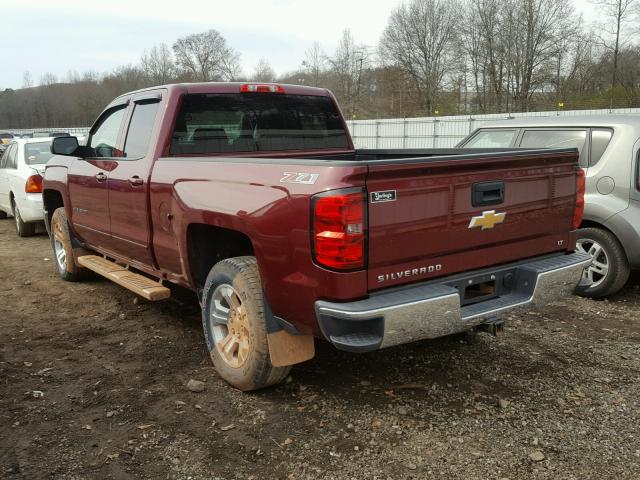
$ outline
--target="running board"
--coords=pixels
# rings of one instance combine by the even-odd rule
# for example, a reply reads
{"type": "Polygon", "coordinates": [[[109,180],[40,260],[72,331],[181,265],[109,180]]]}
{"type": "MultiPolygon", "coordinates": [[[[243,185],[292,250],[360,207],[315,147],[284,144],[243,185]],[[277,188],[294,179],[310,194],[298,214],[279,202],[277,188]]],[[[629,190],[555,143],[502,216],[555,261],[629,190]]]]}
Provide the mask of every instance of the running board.
{"type": "Polygon", "coordinates": [[[91,255],[85,255],[77,258],[78,263],[85,268],[89,269],[150,301],[155,301],[167,299],[170,295],[171,291],[160,283],[139,274],[130,271],[124,267],[99,256],[91,255]]]}

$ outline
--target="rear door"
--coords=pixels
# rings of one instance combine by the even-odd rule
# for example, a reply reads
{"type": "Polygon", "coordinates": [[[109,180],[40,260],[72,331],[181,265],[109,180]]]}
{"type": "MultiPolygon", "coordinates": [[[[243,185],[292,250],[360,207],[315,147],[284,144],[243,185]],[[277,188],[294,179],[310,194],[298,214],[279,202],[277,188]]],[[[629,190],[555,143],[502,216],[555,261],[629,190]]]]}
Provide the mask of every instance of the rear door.
{"type": "Polygon", "coordinates": [[[108,207],[108,173],[115,168],[118,158],[122,156],[122,149],[118,148],[128,102],[112,107],[104,112],[92,129],[87,145],[90,149],[90,157],[76,160],[68,170],[68,184],[71,206],[72,224],[81,239],[93,246],[101,248],[110,248],[110,223],[108,207]]]}
{"type": "Polygon", "coordinates": [[[153,263],[150,246],[151,236],[148,191],[150,170],[154,158],[150,148],[150,141],[153,131],[158,110],[161,104],[160,92],[148,93],[133,99],[130,119],[125,136],[123,153],[109,173],[108,185],[109,193],[109,215],[111,234],[111,248],[118,252],[127,252],[128,257],[148,265],[153,263]]]}
{"type": "Polygon", "coordinates": [[[499,154],[481,154],[423,159],[371,162],[367,183],[369,198],[369,286],[371,290],[490,266],[566,249],[574,211],[576,186],[575,150],[561,152],[556,150],[499,154]]]}
{"type": "Polygon", "coordinates": [[[15,144],[8,147],[0,159],[0,209],[7,213],[11,212],[9,197],[9,180],[7,172],[7,169],[10,162],[10,158],[15,152],[16,147],[15,144]]]}

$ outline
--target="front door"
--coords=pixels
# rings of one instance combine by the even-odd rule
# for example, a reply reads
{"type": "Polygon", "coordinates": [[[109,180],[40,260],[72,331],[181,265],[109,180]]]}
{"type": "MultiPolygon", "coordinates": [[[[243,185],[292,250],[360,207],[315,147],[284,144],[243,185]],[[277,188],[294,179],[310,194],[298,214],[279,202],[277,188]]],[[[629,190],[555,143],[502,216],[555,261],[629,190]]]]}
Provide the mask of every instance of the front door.
{"type": "Polygon", "coordinates": [[[155,124],[155,119],[160,103],[160,97],[149,98],[148,95],[141,100],[134,99],[130,122],[126,134],[123,154],[109,174],[108,184],[109,194],[109,208],[112,249],[117,252],[127,252],[127,257],[148,266],[153,264],[151,248],[151,234],[148,197],[149,179],[153,156],[153,152],[149,152],[151,135],[155,124]]]}
{"type": "Polygon", "coordinates": [[[87,145],[90,153],[88,158],[75,160],[68,172],[68,186],[71,203],[71,223],[77,235],[91,246],[99,248],[110,248],[110,223],[108,205],[108,173],[114,169],[121,152],[116,148],[124,119],[127,105],[125,104],[107,110],[92,129],[87,145]]]}

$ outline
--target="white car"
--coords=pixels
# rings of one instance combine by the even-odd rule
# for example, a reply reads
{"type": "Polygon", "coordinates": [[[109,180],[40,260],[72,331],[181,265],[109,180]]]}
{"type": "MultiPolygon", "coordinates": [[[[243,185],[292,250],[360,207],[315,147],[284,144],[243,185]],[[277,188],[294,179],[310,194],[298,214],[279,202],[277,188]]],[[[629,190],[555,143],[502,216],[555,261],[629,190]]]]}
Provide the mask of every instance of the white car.
{"type": "Polygon", "coordinates": [[[0,160],[0,219],[11,215],[15,219],[17,234],[22,237],[33,235],[39,222],[43,222],[42,175],[44,173],[45,165],[52,156],[50,149],[52,138],[34,138],[32,139],[18,139],[13,141],[5,151],[0,160]]]}

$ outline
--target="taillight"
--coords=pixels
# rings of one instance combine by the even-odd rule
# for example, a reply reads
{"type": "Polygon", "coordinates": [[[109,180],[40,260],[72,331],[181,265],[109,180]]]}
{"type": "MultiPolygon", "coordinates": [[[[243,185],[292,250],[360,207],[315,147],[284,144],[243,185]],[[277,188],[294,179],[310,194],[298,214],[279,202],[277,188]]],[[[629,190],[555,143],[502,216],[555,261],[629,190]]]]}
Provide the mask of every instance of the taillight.
{"type": "Polygon", "coordinates": [[[583,169],[579,168],[577,172],[576,185],[576,200],[573,220],[572,225],[574,231],[579,228],[581,224],[584,212],[585,202],[584,198],[586,185],[585,173],[583,169]]]}
{"type": "Polygon", "coordinates": [[[27,178],[25,185],[25,193],[42,193],[42,176],[38,175],[33,175],[27,178]]]}
{"type": "Polygon", "coordinates": [[[267,84],[242,84],[240,87],[240,92],[243,93],[286,93],[283,87],[279,85],[267,84]]]}
{"type": "Polygon", "coordinates": [[[365,266],[365,238],[366,230],[365,197],[364,192],[360,191],[351,193],[337,190],[314,198],[313,205],[313,238],[314,256],[317,263],[330,268],[340,270],[348,270],[361,268],[365,266]]]}

